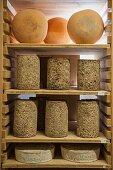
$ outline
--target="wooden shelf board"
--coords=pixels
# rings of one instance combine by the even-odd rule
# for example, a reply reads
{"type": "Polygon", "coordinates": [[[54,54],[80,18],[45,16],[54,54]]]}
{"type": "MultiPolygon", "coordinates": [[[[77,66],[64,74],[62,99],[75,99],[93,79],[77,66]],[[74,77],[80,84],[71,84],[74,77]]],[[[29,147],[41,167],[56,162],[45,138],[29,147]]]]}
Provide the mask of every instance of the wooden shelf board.
{"type": "Polygon", "coordinates": [[[71,53],[75,55],[85,54],[100,53],[102,54],[102,52],[106,52],[106,50],[110,48],[110,45],[108,44],[70,44],[66,45],[66,44],[61,45],[51,44],[44,44],[28,43],[18,43],[20,44],[8,43],[10,44],[6,44],[6,48],[7,46],[9,50],[15,50],[16,52],[21,51],[27,53],[25,52],[30,52],[37,53],[41,55],[41,52],[46,52],[46,54],[51,54],[53,52],[54,55],[58,55],[57,53],[60,52],[63,56],[63,53],[68,54],[66,55],[70,54],[71,56],[71,53]],[[54,53],[55,51],[56,53],[54,53]]]}
{"type": "Polygon", "coordinates": [[[12,48],[40,48],[44,49],[48,48],[46,49],[51,48],[62,48],[60,49],[65,48],[75,48],[73,49],[78,48],[84,48],[99,49],[105,49],[110,48],[110,45],[108,44],[61,44],[63,45],[55,44],[44,44],[30,43],[16,43],[18,44],[12,43],[7,43],[6,46],[12,48]]]}
{"type": "Polygon", "coordinates": [[[76,163],[65,160],[60,157],[58,157],[50,161],[44,163],[32,164],[34,163],[28,164],[19,162],[14,159],[14,158],[6,160],[2,165],[2,168],[109,168],[112,166],[108,164],[107,164],[105,160],[101,159],[97,161],[89,163],[76,163]]]}
{"type": "Polygon", "coordinates": [[[110,142],[100,131],[99,137],[95,138],[83,138],[76,136],[75,132],[71,131],[69,131],[68,136],[63,138],[55,138],[47,137],[44,133],[43,131],[38,131],[36,136],[29,138],[22,138],[14,137],[13,135],[9,135],[4,139],[3,140],[4,142],[19,143],[23,142],[24,143],[30,142],[35,143],[42,143],[40,142],[45,143],[110,143],[110,142]]]}
{"type": "Polygon", "coordinates": [[[45,89],[33,90],[25,90],[11,89],[7,89],[9,90],[5,90],[4,93],[7,94],[36,94],[51,95],[100,95],[98,96],[110,95],[110,92],[106,91],[87,91],[75,90],[69,89],[71,90],[49,90],[45,89]]]}

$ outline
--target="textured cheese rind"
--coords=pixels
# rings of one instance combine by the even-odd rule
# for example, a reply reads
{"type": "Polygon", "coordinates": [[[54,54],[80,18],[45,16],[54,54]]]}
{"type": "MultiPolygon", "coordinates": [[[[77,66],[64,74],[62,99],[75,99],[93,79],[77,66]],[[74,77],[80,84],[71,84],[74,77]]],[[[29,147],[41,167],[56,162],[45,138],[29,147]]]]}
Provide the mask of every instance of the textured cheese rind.
{"type": "Polygon", "coordinates": [[[39,145],[35,144],[37,145],[32,144],[26,145],[26,144],[24,145],[19,145],[15,147],[15,156],[17,161],[25,163],[39,163],[48,161],[52,160],[53,156],[54,158],[54,153],[55,149],[54,145],[50,144],[37,144],[39,145]]]}
{"type": "Polygon", "coordinates": [[[103,21],[101,17],[96,11],[88,9],[87,9],[85,10],[84,10],[74,13],[70,18],[67,25],[68,32],[72,41],[78,44],[93,44],[98,41],[101,37],[104,31],[104,25],[103,21]]]}
{"type": "Polygon", "coordinates": [[[47,34],[48,26],[47,18],[46,17],[41,11],[33,9],[24,9],[16,14],[13,20],[12,25],[12,30],[15,37],[19,42],[24,43],[42,43],[42,42],[45,38],[47,34]]]}
{"type": "Polygon", "coordinates": [[[72,161],[77,163],[78,161],[78,163],[81,162],[93,162],[97,160],[98,160],[100,151],[99,145],[84,144],[85,145],[81,144],[77,144],[73,145],[74,144],[69,145],[67,144],[65,145],[61,145],[61,150],[62,156],[65,160],[72,161]],[[89,147],[87,146],[89,145],[89,147]]]}

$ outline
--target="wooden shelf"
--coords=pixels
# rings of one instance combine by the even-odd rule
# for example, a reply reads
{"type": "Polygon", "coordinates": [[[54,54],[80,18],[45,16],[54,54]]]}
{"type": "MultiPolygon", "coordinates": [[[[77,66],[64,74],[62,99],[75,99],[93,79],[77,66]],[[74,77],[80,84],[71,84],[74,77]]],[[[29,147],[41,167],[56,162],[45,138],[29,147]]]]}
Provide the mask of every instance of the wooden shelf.
{"type": "Polygon", "coordinates": [[[60,49],[65,48],[69,48],[74,49],[72,48],[76,49],[74,48],[80,48],[80,49],[84,48],[99,49],[105,49],[110,48],[110,45],[108,44],[61,44],[63,45],[55,44],[44,44],[30,43],[16,43],[18,44],[13,43],[9,43],[9,45],[7,42],[6,46],[8,47],[17,49],[18,48],[41,48],[39,49],[43,48],[41,49],[56,48],[62,48],[60,49]]]}
{"type": "Polygon", "coordinates": [[[71,90],[49,90],[45,89],[33,90],[24,90],[12,89],[8,89],[10,90],[5,90],[4,93],[7,94],[36,94],[51,95],[97,95],[101,96],[110,95],[110,92],[106,91],[87,91],[75,90],[69,89],[71,90]]]}
{"type": "Polygon", "coordinates": [[[11,43],[10,44],[6,44],[6,48],[7,46],[9,50],[15,50],[16,52],[19,51],[19,52],[21,51],[26,53],[27,51],[27,53],[31,51],[32,52],[36,53],[41,54],[40,52],[44,52],[44,53],[46,52],[45,56],[47,54],[51,54],[51,52],[55,52],[56,50],[56,53],[52,53],[55,55],[57,55],[57,52],[61,52],[59,53],[63,55],[64,55],[68,54],[67,55],[72,53],[73,55],[88,54],[92,54],[92,52],[95,53],[100,53],[102,56],[103,52],[107,52],[105,51],[110,48],[110,45],[108,44],[75,44],[61,45],[45,44],[28,43],[21,43],[17,44],[11,43]]]}
{"type": "Polygon", "coordinates": [[[100,131],[99,137],[95,138],[81,138],[77,136],[76,136],[75,132],[69,132],[68,136],[63,138],[52,138],[45,136],[44,132],[40,131],[38,131],[37,135],[35,137],[27,138],[21,138],[15,137],[12,135],[8,135],[4,140],[3,138],[3,142],[14,143],[23,143],[21,142],[25,143],[29,142],[36,143],[110,143],[110,142],[100,131]]]}
{"type": "Polygon", "coordinates": [[[89,163],[76,163],[68,161],[65,160],[60,157],[58,157],[50,161],[43,163],[33,164],[32,162],[31,164],[21,163],[15,160],[14,158],[6,160],[2,165],[2,168],[85,168],[83,169],[88,168],[109,168],[112,166],[108,164],[107,164],[105,160],[101,159],[97,161],[89,163]]]}

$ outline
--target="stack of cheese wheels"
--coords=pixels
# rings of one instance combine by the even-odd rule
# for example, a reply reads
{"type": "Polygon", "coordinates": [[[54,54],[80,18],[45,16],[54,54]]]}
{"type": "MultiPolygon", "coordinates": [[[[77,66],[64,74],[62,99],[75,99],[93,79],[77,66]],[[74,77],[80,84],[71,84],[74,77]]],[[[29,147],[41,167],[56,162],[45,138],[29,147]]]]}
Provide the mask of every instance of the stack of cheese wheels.
{"type": "Polygon", "coordinates": [[[66,19],[58,17],[54,18],[53,18],[48,21],[48,32],[46,37],[44,41],[46,42],[44,43],[59,44],[66,44],[70,42],[71,40],[68,34],[67,29],[67,23],[68,21],[66,19]]]}
{"type": "Polygon", "coordinates": [[[72,161],[77,163],[82,162],[93,162],[98,160],[100,151],[100,148],[98,144],[64,144],[62,145],[61,146],[61,150],[62,156],[65,160],[72,161]]]}
{"type": "Polygon", "coordinates": [[[44,14],[41,12],[37,10],[33,9],[26,9],[18,13],[17,14],[14,18],[12,24],[12,29],[15,37],[19,42],[24,43],[40,43],[45,39],[47,32],[48,27],[48,23],[46,18],[44,14]]]}
{"type": "Polygon", "coordinates": [[[68,27],[67,25],[69,35],[73,42],[80,44],[92,44],[99,40],[100,39],[102,35],[104,30],[104,26],[103,21],[101,17],[96,11],[91,10],[87,9],[89,10],[84,10],[76,13],[72,15],[68,22],[68,27]]]}
{"type": "Polygon", "coordinates": [[[20,162],[27,163],[37,163],[46,162],[52,160],[52,159],[54,156],[54,154],[55,148],[53,144],[20,144],[15,147],[15,152],[16,160],[20,162]]]}

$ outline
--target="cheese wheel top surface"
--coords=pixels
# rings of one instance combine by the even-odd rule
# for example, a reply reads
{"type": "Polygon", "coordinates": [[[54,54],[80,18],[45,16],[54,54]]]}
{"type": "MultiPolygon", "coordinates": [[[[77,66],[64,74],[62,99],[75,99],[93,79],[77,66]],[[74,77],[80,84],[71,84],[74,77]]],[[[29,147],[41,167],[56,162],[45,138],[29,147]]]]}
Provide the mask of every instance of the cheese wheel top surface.
{"type": "Polygon", "coordinates": [[[14,18],[12,23],[12,27],[13,33],[15,37],[19,42],[26,43],[38,43],[42,42],[45,38],[47,33],[48,25],[47,19],[46,18],[44,14],[40,11],[33,9],[26,9],[22,11],[21,11],[18,13],[17,14],[14,18]]]}
{"type": "Polygon", "coordinates": [[[73,42],[80,44],[92,44],[99,40],[100,39],[102,35],[104,30],[104,26],[103,21],[101,17],[96,11],[91,10],[87,9],[89,10],[84,10],[76,13],[71,16],[68,22],[67,29],[68,27],[68,32],[73,42]]]}

